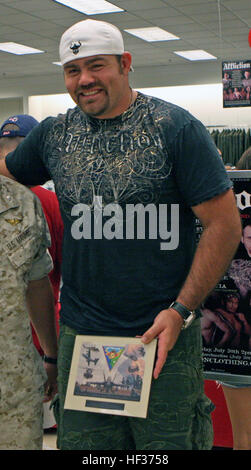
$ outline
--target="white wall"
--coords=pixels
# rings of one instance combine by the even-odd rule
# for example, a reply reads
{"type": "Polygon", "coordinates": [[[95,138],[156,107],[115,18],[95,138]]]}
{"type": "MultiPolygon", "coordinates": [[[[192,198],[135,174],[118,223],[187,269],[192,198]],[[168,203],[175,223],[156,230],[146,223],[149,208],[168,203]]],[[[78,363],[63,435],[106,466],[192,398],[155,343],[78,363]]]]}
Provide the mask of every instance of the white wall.
{"type": "Polygon", "coordinates": [[[0,127],[4,121],[9,117],[16,114],[21,114],[25,113],[24,106],[23,98],[19,97],[21,98],[15,97],[17,98],[12,98],[0,99],[0,127]]]}
{"type": "Polygon", "coordinates": [[[49,116],[56,116],[60,113],[65,113],[68,108],[72,108],[76,105],[68,94],[58,94],[56,95],[49,95],[33,96],[29,97],[28,103],[29,113],[31,115],[39,121],[49,116]]]}
{"type": "MultiPolygon", "coordinates": [[[[251,127],[251,111],[250,107],[230,108],[223,108],[222,101],[222,84],[211,84],[209,85],[203,85],[150,88],[138,89],[145,93],[174,103],[188,110],[196,117],[202,121],[205,126],[224,126],[228,128],[240,127],[242,128],[251,127]]],[[[57,95],[31,96],[28,101],[29,113],[35,117],[39,121],[50,115],[55,116],[59,113],[64,113],[67,109],[76,106],[68,94],[59,94],[57,95]]]]}
{"type": "Polygon", "coordinates": [[[204,125],[210,126],[241,127],[251,127],[251,107],[231,108],[223,108],[222,91],[222,84],[211,84],[209,85],[183,86],[159,88],[146,88],[141,90],[146,93],[176,104],[186,109],[196,117],[202,121],[204,125]]]}

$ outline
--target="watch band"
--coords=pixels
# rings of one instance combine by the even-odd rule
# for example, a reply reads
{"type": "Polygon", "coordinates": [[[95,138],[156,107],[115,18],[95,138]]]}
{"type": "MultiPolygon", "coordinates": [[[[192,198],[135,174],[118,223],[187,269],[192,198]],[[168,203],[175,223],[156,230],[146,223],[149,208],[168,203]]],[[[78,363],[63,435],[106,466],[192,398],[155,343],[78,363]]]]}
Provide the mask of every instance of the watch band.
{"type": "Polygon", "coordinates": [[[45,355],[43,357],[43,361],[47,363],[56,365],[57,363],[57,358],[53,358],[45,355]]]}
{"type": "Polygon", "coordinates": [[[173,301],[169,307],[170,308],[172,308],[178,312],[182,317],[184,321],[182,328],[182,329],[186,329],[192,322],[196,317],[196,313],[194,310],[190,310],[182,304],[176,301],[173,301]]]}
{"type": "Polygon", "coordinates": [[[175,301],[171,303],[170,308],[172,308],[176,310],[184,319],[187,319],[190,315],[193,312],[190,310],[182,304],[176,301],[175,301]]]}

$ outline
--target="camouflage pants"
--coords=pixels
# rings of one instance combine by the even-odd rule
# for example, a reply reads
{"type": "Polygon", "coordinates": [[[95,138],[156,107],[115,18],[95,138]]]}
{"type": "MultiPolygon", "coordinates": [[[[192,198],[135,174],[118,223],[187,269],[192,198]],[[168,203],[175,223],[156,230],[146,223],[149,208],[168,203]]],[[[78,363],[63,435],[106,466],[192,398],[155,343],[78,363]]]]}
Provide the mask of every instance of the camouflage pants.
{"type": "Polygon", "coordinates": [[[12,407],[9,407],[5,409],[0,408],[0,450],[42,450],[43,436],[43,400],[44,392],[43,387],[38,391],[37,389],[30,390],[30,397],[29,392],[15,390],[15,402],[12,407]]]}
{"type": "Polygon", "coordinates": [[[72,353],[76,332],[65,325],[61,325],[60,334],[59,357],[59,399],[55,400],[54,407],[55,415],[58,425],[58,447],[63,450],[205,450],[210,450],[213,442],[213,436],[211,418],[210,414],[214,407],[204,394],[204,384],[202,371],[200,323],[198,319],[189,329],[182,331],[174,348],[170,353],[161,374],[157,380],[153,380],[149,403],[148,415],[146,419],[67,410],[63,408],[72,353]]]}

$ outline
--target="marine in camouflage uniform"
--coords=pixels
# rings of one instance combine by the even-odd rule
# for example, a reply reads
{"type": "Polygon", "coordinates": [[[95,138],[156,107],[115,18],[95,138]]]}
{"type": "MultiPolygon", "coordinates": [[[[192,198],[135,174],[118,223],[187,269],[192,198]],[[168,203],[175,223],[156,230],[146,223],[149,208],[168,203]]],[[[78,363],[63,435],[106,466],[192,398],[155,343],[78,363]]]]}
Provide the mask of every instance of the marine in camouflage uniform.
{"type": "Polygon", "coordinates": [[[49,273],[52,268],[52,262],[47,250],[50,243],[50,237],[39,200],[31,191],[18,183],[0,175],[0,284],[1,288],[0,305],[0,371],[0,449],[11,450],[15,449],[30,450],[37,450],[42,448],[43,429],[42,422],[42,416],[44,392],[44,384],[47,377],[40,357],[33,344],[31,333],[29,316],[27,312],[26,297],[27,288],[30,281],[41,279],[49,273]]]}

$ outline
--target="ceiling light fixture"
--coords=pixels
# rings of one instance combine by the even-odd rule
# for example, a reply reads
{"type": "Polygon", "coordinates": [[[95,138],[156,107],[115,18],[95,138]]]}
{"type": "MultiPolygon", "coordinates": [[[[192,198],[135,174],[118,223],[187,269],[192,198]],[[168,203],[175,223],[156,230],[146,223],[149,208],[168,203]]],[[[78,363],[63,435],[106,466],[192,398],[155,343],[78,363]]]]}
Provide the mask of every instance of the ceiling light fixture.
{"type": "Polygon", "coordinates": [[[0,43],[0,51],[4,51],[5,52],[14,54],[18,55],[33,54],[43,53],[45,52],[31,47],[30,47],[20,44],[12,42],[7,42],[3,43],[0,43]]]}
{"type": "Polygon", "coordinates": [[[126,32],[142,39],[149,42],[175,40],[181,39],[180,38],[158,27],[147,27],[145,28],[144,28],[125,29],[126,32]]]}
{"type": "Polygon", "coordinates": [[[106,13],[119,12],[124,11],[124,10],[118,7],[107,1],[103,0],[67,0],[53,0],[56,1],[56,2],[78,11],[87,15],[90,15],[106,13]]]}
{"type": "Polygon", "coordinates": [[[191,61],[208,60],[215,60],[218,58],[203,50],[188,50],[186,51],[174,51],[174,53],[182,57],[191,61]]]}

